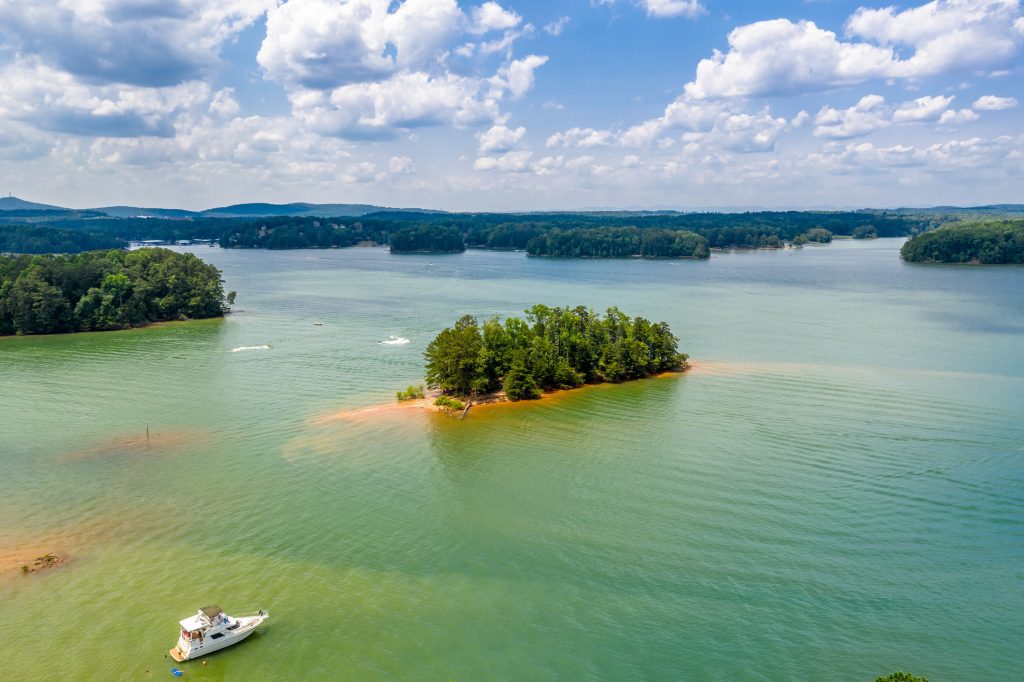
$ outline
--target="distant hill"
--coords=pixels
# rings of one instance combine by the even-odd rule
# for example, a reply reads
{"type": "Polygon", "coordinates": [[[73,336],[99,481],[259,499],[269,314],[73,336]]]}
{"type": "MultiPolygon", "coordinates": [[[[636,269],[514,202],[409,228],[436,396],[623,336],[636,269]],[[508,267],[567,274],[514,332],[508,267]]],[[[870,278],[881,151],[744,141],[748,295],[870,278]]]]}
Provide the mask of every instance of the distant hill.
{"type": "Polygon", "coordinates": [[[1014,215],[1024,213],[1024,204],[995,204],[989,205],[968,207],[950,206],[940,206],[917,208],[904,207],[881,211],[900,214],[936,214],[963,215],[1014,215]]]}
{"type": "Polygon", "coordinates": [[[362,204],[322,204],[300,203],[281,204],[261,203],[248,203],[208,209],[199,213],[206,217],[255,217],[278,216],[313,217],[329,217],[346,216],[355,217],[385,211],[442,213],[439,211],[431,211],[423,209],[392,209],[374,205],[362,204]]]}
{"type": "Polygon", "coordinates": [[[203,214],[196,212],[183,209],[151,208],[147,208],[128,206],[110,206],[108,207],[100,207],[92,210],[104,213],[112,217],[125,218],[145,217],[178,219],[196,217],[203,214]]]}
{"type": "MultiPolygon", "coordinates": [[[[137,218],[141,217],[171,219],[222,218],[253,218],[286,216],[299,217],[362,217],[372,214],[379,218],[397,218],[399,213],[407,217],[411,213],[427,216],[451,215],[445,211],[417,208],[393,208],[367,204],[330,203],[326,204],[299,202],[280,204],[264,202],[243,203],[194,211],[176,208],[142,207],[122,205],[83,209],[68,209],[57,206],[26,201],[16,197],[0,197],[0,212],[6,212],[5,218],[14,218],[21,211],[21,218],[42,218],[47,210],[80,214],[81,217],[93,217],[102,214],[115,218],[137,218]]],[[[887,209],[860,208],[859,212],[874,214],[968,216],[973,215],[1012,216],[1024,214],[1024,204],[995,204],[969,207],[949,206],[917,207],[904,207],[887,209]]],[[[755,207],[737,207],[717,209],[713,211],[689,209],[678,211],[658,207],[653,209],[639,210],[609,208],[553,211],[525,211],[494,214],[487,212],[471,215],[508,215],[559,216],[578,215],[665,216],[688,213],[707,212],[732,214],[750,212],[755,207]]],[[[825,210],[835,213],[834,209],[804,209],[799,212],[825,210]]],[[[759,212],[780,212],[772,210],[759,212]]]]}
{"type": "Polygon", "coordinates": [[[48,210],[55,210],[64,211],[68,209],[56,206],[26,201],[16,197],[10,196],[6,197],[0,197],[0,211],[48,210]]]}
{"type": "Polygon", "coordinates": [[[316,204],[300,202],[283,204],[256,202],[212,208],[200,211],[166,208],[150,208],[130,206],[113,206],[94,209],[114,217],[125,218],[146,217],[170,219],[209,218],[252,218],[278,216],[301,217],[337,217],[341,216],[356,217],[381,211],[414,212],[432,212],[422,209],[390,209],[378,206],[365,204],[316,204]]]}

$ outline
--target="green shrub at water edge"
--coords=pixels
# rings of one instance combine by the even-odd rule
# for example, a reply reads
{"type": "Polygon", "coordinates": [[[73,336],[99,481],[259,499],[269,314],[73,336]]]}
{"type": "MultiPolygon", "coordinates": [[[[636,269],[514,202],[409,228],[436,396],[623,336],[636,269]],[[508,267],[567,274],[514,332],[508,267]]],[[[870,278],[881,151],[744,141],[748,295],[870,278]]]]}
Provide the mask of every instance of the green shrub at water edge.
{"type": "Polygon", "coordinates": [[[396,396],[398,401],[404,401],[418,399],[425,397],[425,390],[423,385],[416,386],[414,385],[410,385],[403,391],[397,391],[396,396]]]}
{"type": "Polygon", "coordinates": [[[435,399],[434,405],[439,406],[447,410],[454,411],[460,411],[464,410],[466,406],[465,403],[457,399],[442,395],[435,399]]]}
{"type": "Polygon", "coordinates": [[[875,679],[875,682],[928,682],[927,677],[920,677],[913,674],[901,671],[897,671],[884,676],[880,676],[875,679]]]}

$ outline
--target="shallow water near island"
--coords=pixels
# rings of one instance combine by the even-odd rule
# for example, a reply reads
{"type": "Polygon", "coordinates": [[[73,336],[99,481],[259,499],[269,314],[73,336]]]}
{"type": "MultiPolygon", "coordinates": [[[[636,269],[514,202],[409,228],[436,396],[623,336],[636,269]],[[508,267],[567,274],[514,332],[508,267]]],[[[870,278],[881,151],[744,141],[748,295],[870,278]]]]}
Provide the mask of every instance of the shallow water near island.
{"type": "Polygon", "coordinates": [[[227,288],[238,291],[237,312],[226,319],[103,334],[0,339],[0,631],[2,679],[134,679],[167,676],[178,620],[213,602],[232,612],[269,608],[271,621],[246,643],[183,667],[188,679],[771,679],[865,680],[906,668],[935,680],[1016,679],[1024,672],[1024,298],[1024,269],[906,265],[899,260],[897,239],[789,251],[715,254],[708,262],[547,260],[511,253],[470,252],[454,256],[392,256],[382,249],[271,252],[194,249],[223,270],[227,288]],[[369,410],[422,378],[422,351],[433,335],[463,314],[512,316],[533,304],[608,306],[670,323],[697,364],[686,376],[583,389],[535,404],[489,407],[459,421],[422,410],[369,410]],[[68,557],[58,568],[22,577],[16,564],[49,550],[68,557]]]}

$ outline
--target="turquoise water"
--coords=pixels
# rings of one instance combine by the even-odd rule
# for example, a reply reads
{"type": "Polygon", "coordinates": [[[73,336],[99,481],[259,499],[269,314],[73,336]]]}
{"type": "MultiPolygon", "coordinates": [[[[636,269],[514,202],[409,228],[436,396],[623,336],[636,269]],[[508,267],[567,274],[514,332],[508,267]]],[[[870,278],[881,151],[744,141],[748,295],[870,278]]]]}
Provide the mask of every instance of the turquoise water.
{"type": "Polygon", "coordinates": [[[270,608],[271,620],[249,642],[184,667],[188,679],[813,679],[866,680],[902,667],[937,680],[1024,678],[1024,316],[1024,269],[905,265],[898,258],[899,239],[787,251],[716,254],[709,262],[565,261],[474,251],[455,256],[392,256],[382,249],[270,252],[199,248],[238,293],[237,312],[226,319],[114,333],[0,340],[0,642],[0,679],[133,679],[168,676],[177,620],[212,602],[232,612],[270,608]],[[350,411],[392,401],[395,390],[420,380],[425,343],[462,314],[510,315],[536,303],[622,307],[623,311],[669,322],[697,364],[688,376],[585,389],[536,404],[475,410],[462,422],[417,410],[350,411]],[[22,577],[17,562],[46,551],[67,555],[66,566],[22,577]],[[405,347],[376,344],[391,333],[412,339],[405,347]]]}

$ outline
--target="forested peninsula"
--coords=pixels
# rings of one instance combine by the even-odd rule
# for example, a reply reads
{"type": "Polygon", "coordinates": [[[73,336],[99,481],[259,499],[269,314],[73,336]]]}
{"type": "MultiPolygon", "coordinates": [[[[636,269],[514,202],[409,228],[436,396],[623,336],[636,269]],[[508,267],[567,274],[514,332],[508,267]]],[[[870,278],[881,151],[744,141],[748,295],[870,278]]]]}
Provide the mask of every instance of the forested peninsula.
{"type": "Polygon", "coordinates": [[[26,224],[24,225],[0,225],[0,253],[36,254],[53,253],[74,253],[91,250],[122,248],[128,245],[123,239],[106,234],[26,224]]]}
{"type": "Polygon", "coordinates": [[[946,225],[934,230],[916,236],[907,241],[901,249],[901,256],[906,262],[934,263],[1020,264],[1024,264],[1024,219],[971,221],[946,225]]]}
{"type": "Polygon", "coordinates": [[[481,325],[474,316],[464,316],[432,340],[425,351],[427,385],[444,393],[437,404],[443,404],[448,396],[465,397],[502,391],[508,400],[537,399],[545,391],[574,388],[588,383],[619,382],[686,368],[687,355],[678,351],[678,341],[666,322],[652,322],[640,317],[629,317],[616,308],[609,308],[603,316],[585,307],[565,308],[536,305],[525,312],[525,318],[490,319],[481,325]]]}
{"type": "Polygon", "coordinates": [[[124,329],[161,321],[222,317],[234,299],[234,292],[224,295],[220,270],[193,255],[159,248],[147,248],[132,251],[116,250],[93,251],[72,255],[0,256],[0,335],[25,334],[43,334],[124,329]]]}

